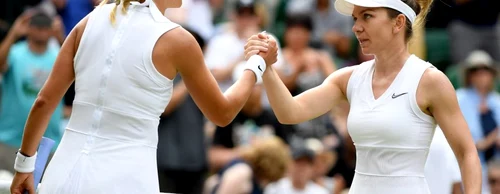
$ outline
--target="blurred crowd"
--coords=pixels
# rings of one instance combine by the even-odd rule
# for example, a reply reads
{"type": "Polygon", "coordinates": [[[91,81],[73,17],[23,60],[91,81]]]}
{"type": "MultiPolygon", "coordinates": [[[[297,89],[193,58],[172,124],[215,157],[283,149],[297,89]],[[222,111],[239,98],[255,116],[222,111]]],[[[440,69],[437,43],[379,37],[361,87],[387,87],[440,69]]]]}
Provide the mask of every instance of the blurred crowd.
{"type": "MultiPolygon", "coordinates": [[[[288,193],[339,194],[347,191],[353,179],[356,160],[354,145],[348,134],[346,123],[349,110],[349,104],[341,104],[332,111],[315,119],[295,125],[284,125],[279,123],[271,109],[262,85],[256,85],[250,98],[233,122],[224,127],[217,127],[205,119],[190,96],[179,75],[174,81],[173,97],[160,119],[158,153],[158,173],[162,192],[174,192],[192,194],[209,194],[225,180],[220,178],[223,173],[235,173],[229,169],[239,161],[249,162],[253,172],[259,176],[258,184],[265,185],[264,194],[288,193]]],[[[223,92],[239,78],[245,62],[243,49],[247,39],[252,35],[265,30],[277,38],[281,48],[275,68],[293,96],[320,84],[329,74],[342,67],[358,64],[373,58],[362,54],[355,36],[351,30],[353,23],[352,17],[340,15],[333,7],[334,0],[183,0],[183,7],[165,10],[165,15],[191,32],[204,52],[206,64],[212,72],[223,92]]],[[[457,90],[460,106],[467,121],[481,158],[484,174],[484,193],[500,194],[500,83],[497,75],[500,59],[500,0],[441,0],[435,1],[425,25],[416,30],[416,34],[410,45],[410,52],[432,63],[447,75],[457,90]]],[[[100,0],[2,0],[0,4],[0,168],[12,173],[15,154],[20,145],[23,128],[31,107],[52,68],[61,45],[73,27],[97,6],[100,0]]],[[[460,172],[452,152],[438,127],[429,155],[425,173],[433,193],[461,193],[460,172]]],[[[70,116],[75,90],[73,85],[68,91],[59,108],[54,113],[44,136],[57,140],[61,139],[66,124],[70,116]]]]}

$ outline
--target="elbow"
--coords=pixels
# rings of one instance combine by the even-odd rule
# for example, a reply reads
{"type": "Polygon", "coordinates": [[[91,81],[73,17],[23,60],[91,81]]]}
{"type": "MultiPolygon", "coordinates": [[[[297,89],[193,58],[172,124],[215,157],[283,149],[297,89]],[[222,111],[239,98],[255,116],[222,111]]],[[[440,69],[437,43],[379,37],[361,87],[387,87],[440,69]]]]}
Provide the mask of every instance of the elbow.
{"type": "Polygon", "coordinates": [[[276,115],[277,119],[280,124],[287,125],[293,125],[298,123],[296,122],[294,122],[294,120],[288,117],[285,117],[276,115]]]}
{"type": "Polygon", "coordinates": [[[44,97],[39,95],[36,99],[33,105],[33,109],[38,109],[46,107],[49,104],[49,100],[48,99],[44,97]]]}
{"type": "Polygon", "coordinates": [[[225,127],[229,125],[233,120],[235,116],[228,113],[228,111],[223,111],[225,112],[217,116],[217,118],[212,121],[216,126],[221,127],[225,127]]]}

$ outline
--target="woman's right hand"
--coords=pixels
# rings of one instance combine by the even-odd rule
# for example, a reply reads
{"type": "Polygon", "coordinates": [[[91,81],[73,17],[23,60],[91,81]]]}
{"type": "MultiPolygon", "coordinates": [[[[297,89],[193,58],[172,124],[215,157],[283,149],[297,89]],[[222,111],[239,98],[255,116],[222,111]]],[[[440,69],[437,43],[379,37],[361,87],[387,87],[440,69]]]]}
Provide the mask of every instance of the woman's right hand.
{"type": "Polygon", "coordinates": [[[261,56],[265,60],[266,64],[268,67],[272,65],[277,62],[278,51],[277,44],[276,40],[271,36],[266,34],[267,33],[263,32],[252,36],[248,39],[247,43],[245,46],[245,59],[247,60],[252,56],[257,54],[261,56]]]}
{"type": "Polygon", "coordinates": [[[35,194],[36,192],[34,185],[34,178],[33,173],[22,173],[16,172],[15,176],[14,177],[10,188],[11,194],[24,194],[24,191],[28,191],[28,194],[35,194]]]}

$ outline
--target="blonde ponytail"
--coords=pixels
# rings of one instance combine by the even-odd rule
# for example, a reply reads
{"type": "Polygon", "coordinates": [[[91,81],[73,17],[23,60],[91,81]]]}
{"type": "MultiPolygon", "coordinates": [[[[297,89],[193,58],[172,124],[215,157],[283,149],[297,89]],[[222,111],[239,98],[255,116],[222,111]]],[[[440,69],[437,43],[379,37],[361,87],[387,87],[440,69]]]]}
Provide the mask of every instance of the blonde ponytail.
{"type": "MultiPolygon", "coordinates": [[[[114,24],[116,20],[116,12],[119,5],[122,4],[122,13],[125,14],[127,13],[128,8],[130,4],[130,2],[135,1],[139,2],[141,0],[115,0],[115,5],[110,14],[110,19],[112,24],[114,24]]],[[[110,1],[108,0],[103,0],[100,4],[99,6],[103,6],[107,4],[110,1]]]]}
{"type": "Polygon", "coordinates": [[[427,14],[428,14],[431,8],[431,6],[433,2],[433,0],[415,0],[416,2],[420,7],[420,12],[417,16],[414,26],[414,28],[420,28],[424,26],[425,26],[427,14]]]}

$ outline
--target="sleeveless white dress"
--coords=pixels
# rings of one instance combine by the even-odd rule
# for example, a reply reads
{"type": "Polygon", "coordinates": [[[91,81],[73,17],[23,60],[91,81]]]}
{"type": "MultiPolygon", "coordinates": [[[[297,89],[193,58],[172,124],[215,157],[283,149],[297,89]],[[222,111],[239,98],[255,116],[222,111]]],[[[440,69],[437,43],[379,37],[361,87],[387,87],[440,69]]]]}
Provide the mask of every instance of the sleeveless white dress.
{"type": "Polygon", "coordinates": [[[424,169],[429,149],[433,136],[436,124],[434,119],[421,111],[416,100],[416,93],[421,77],[426,69],[433,67],[430,63],[421,60],[412,54],[407,60],[403,67],[387,90],[377,99],[374,98],[372,88],[372,79],[374,71],[374,60],[363,63],[356,68],[349,79],[347,90],[347,96],[351,107],[348,117],[348,131],[355,144],[357,160],[354,179],[349,194],[430,194],[424,174],[424,169]]]}
{"type": "Polygon", "coordinates": [[[158,194],[159,190],[156,159],[157,131],[160,116],[171,99],[173,82],[159,73],[152,64],[152,52],[155,44],[161,35],[179,26],[165,18],[153,2],[149,6],[134,4],[130,6],[127,15],[121,14],[122,5],[118,6],[115,26],[111,25],[109,16],[114,4],[98,7],[91,13],[74,61],[76,92],[71,118],[61,142],[46,171],[40,189],[40,194],[158,194]]]}

